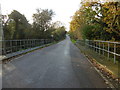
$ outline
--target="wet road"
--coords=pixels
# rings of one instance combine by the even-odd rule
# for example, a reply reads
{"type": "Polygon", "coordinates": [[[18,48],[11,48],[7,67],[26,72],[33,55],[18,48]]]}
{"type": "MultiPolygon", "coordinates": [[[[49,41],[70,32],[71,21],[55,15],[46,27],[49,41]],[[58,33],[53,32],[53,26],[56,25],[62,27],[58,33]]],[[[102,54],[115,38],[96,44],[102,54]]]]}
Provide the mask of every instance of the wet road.
{"type": "Polygon", "coordinates": [[[84,57],[84,55],[80,53],[79,49],[74,45],[71,42],[68,36],[65,40],[58,43],[54,45],[35,51],[25,55],[17,58],[11,62],[3,65],[3,88],[106,88],[107,86],[101,76],[99,75],[88,61],[86,57],[84,57]]]}

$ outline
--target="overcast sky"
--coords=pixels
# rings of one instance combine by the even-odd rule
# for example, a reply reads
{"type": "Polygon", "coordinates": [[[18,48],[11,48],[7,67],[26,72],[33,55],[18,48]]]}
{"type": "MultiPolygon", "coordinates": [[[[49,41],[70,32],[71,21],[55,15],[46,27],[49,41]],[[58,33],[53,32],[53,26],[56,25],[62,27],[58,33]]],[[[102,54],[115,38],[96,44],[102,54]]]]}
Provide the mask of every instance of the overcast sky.
{"type": "Polygon", "coordinates": [[[52,9],[55,13],[56,14],[53,18],[53,21],[60,21],[65,24],[65,25],[68,31],[69,27],[69,23],[71,19],[70,18],[75,12],[75,11],[79,9],[80,5],[80,1],[82,0],[0,0],[2,10],[2,14],[9,14],[12,10],[16,10],[25,15],[26,17],[30,22],[31,24],[32,20],[32,16],[34,12],[35,13],[37,8],[48,9],[52,9]]]}

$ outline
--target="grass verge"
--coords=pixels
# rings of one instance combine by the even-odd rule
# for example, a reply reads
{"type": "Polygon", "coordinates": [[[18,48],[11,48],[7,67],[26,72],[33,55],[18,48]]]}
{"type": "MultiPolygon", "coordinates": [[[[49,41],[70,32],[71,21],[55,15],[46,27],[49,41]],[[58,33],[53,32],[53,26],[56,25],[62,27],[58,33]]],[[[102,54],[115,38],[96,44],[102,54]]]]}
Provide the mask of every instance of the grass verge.
{"type": "Polygon", "coordinates": [[[105,67],[109,69],[111,73],[115,75],[115,77],[116,77],[120,76],[119,74],[118,76],[118,68],[119,66],[120,67],[119,65],[118,67],[118,62],[115,64],[114,63],[112,60],[109,60],[105,57],[101,55],[97,55],[99,54],[94,51],[90,49],[85,47],[85,46],[80,45],[76,45],[80,48],[81,52],[85,53],[85,54],[90,56],[91,57],[95,60],[96,60],[97,63],[101,64],[105,67]]]}
{"type": "Polygon", "coordinates": [[[76,41],[77,40],[72,39],[71,38],[72,43],[74,43],[75,45],[76,41]]]}
{"type": "Polygon", "coordinates": [[[74,40],[70,40],[79,48],[82,53],[84,53],[84,54],[92,63],[107,79],[114,85],[114,87],[118,88],[120,84],[120,75],[119,70],[120,66],[117,64],[119,64],[118,61],[115,65],[112,59],[110,60],[108,60],[105,56],[101,55],[100,55],[93,50],[89,48],[84,46],[77,43],[75,43],[73,42],[77,42],[74,40]]]}

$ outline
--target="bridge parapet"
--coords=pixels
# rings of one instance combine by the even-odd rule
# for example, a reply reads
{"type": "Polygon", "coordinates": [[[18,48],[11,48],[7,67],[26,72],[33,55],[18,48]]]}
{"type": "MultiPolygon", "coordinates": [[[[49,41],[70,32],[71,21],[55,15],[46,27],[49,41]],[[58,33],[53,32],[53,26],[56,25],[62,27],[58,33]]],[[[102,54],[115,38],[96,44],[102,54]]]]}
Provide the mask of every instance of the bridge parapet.
{"type": "Polygon", "coordinates": [[[114,63],[117,63],[115,62],[120,60],[120,42],[105,41],[97,40],[79,40],[76,42],[82,44],[80,45],[85,45],[85,46],[90,48],[91,49],[96,51],[96,53],[103,54],[101,55],[107,56],[108,60],[111,58],[115,59],[114,60],[114,63]]]}
{"type": "Polygon", "coordinates": [[[2,47],[0,47],[0,49],[2,52],[2,56],[0,56],[0,60],[4,59],[8,57],[10,57],[21,54],[22,53],[28,52],[28,51],[32,50],[45,46],[45,45],[53,42],[53,40],[49,39],[25,39],[21,40],[0,40],[1,45],[2,43],[2,47]]]}

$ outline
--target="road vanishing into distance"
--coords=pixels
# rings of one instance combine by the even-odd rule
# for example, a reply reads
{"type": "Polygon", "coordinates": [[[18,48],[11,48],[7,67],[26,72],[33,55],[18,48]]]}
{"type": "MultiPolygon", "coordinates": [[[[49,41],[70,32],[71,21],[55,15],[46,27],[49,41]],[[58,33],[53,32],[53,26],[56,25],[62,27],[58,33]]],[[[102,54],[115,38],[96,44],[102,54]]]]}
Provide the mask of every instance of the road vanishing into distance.
{"type": "Polygon", "coordinates": [[[3,88],[106,88],[108,87],[105,83],[103,79],[94,68],[87,59],[73,43],[71,42],[69,37],[67,36],[68,37],[64,40],[58,43],[45,48],[41,49],[35,51],[16,58],[11,61],[10,63],[4,64],[3,65],[3,88]]]}

